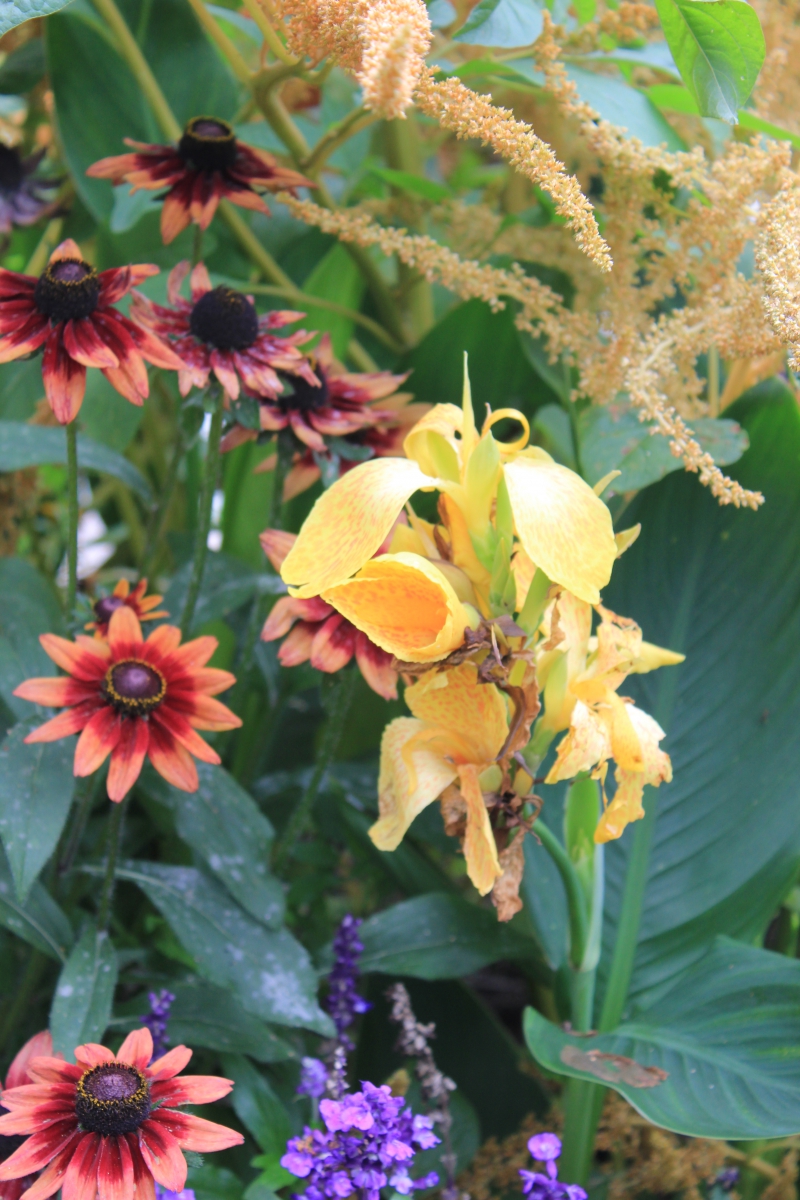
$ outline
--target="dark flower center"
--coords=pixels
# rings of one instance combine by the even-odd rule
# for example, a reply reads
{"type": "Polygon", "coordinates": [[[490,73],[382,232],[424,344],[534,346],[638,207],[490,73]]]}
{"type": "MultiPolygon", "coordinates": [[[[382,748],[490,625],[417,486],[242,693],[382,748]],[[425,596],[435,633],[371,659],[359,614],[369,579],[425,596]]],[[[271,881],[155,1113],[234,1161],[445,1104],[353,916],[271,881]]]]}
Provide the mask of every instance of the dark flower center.
{"type": "Polygon", "coordinates": [[[196,117],[188,123],[178,145],[178,152],[186,164],[191,168],[211,174],[217,171],[224,171],[232,167],[236,161],[237,151],[235,135],[231,126],[222,120],[205,117],[196,117]]]}
{"type": "Polygon", "coordinates": [[[149,1084],[145,1076],[134,1067],[115,1062],[104,1063],[85,1072],[76,1085],[76,1115],[83,1130],[106,1136],[119,1136],[136,1131],[149,1114],[151,1109],[149,1084]]]}
{"type": "Polygon", "coordinates": [[[329,390],[324,374],[317,370],[313,372],[321,385],[313,386],[305,378],[282,372],[279,372],[281,379],[291,390],[283,393],[278,399],[278,403],[286,410],[292,410],[304,412],[312,411],[326,406],[329,399],[329,390]]]}
{"type": "Polygon", "coordinates": [[[34,294],[34,301],[40,313],[50,318],[55,323],[81,319],[89,316],[97,309],[100,293],[100,283],[96,272],[90,264],[78,259],[62,259],[50,264],[37,282],[34,294]]]}
{"type": "Polygon", "coordinates": [[[167,691],[166,681],[161,672],[141,660],[129,659],[117,663],[108,670],[102,685],[104,697],[118,710],[129,715],[142,716],[153,710],[163,701],[167,691]]]}
{"type": "Polygon", "coordinates": [[[0,144],[0,192],[6,194],[12,194],[18,191],[22,184],[24,177],[24,173],[21,158],[17,150],[0,144]]]}
{"type": "Polygon", "coordinates": [[[202,296],[193,307],[190,318],[190,330],[198,340],[212,345],[221,350],[243,350],[253,345],[259,334],[258,317],[254,306],[245,295],[226,286],[220,285],[202,296]]]}
{"type": "Polygon", "coordinates": [[[118,596],[112,595],[111,596],[103,597],[94,603],[94,612],[98,621],[102,623],[108,623],[114,611],[115,611],[124,605],[124,600],[118,596]]]}

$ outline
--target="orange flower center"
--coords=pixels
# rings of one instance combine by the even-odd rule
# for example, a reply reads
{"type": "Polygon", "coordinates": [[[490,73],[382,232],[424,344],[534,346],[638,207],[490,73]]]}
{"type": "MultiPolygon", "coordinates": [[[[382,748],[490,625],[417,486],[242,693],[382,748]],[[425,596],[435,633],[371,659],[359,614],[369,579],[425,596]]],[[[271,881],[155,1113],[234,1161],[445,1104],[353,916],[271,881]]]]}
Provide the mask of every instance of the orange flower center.
{"type": "Polygon", "coordinates": [[[199,340],[224,351],[248,349],[255,342],[259,334],[258,317],[254,306],[244,294],[221,284],[202,296],[193,307],[190,318],[190,328],[193,335],[199,340]]]}
{"type": "Polygon", "coordinates": [[[178,153],[190,168],[210,174],[219,171],[224,171],[234,166],[237,154],[236,141],[234,131],[228,123],[216,118],[196,117],[188,123],[178,145],[178,153]]]}
{"type": "Polygon", "coordinates": [[[100,283],[96,272],[90,264],[78,259],[61,259],[49,264],[37,282],[34,294],[34,301],[39,312],[50,318],[53,323],[84,319],[91,315],[97,307],[100,294],[100,283]]]}
{"type": "Polygon", "coordinates": [[[150,664],[138,659],[127,659],[114,664],[107,672],[102,685],[103,693],[107,701],[120,711],[129,715],[143,716],[157,707],[165,698],[167,687],[164,675],[150,664]]]}
{"type": "Polygon", "coordinates": [[[80,1125],[86,1131],[108,1136],[118,1136],[135,1131],[148,1116],[151,1109],[149,1083],[144,1074],[136,1068],[123,1063],[112,1062],[99,1065],[85,1072],[76,1085],[75,1111],[80,1125]]]}

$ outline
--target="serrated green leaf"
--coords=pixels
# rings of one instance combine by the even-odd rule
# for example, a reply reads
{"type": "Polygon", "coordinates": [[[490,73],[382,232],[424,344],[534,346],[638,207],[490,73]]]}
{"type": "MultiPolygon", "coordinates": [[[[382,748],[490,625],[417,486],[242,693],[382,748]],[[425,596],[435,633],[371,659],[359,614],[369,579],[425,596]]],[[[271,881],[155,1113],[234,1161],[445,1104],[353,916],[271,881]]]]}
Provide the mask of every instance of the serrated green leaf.
{"type": "Polygon", "coordinates": [[[533,0],[480,0],[460,30],[454,35],[453,41],[502,48],[512,48],[530,45],[538,39],[543,27],[542,7],[533,0]]]}
{"type": "Polygon", "coordinates": [[[34,883],[24,905],[17,898],[13,878],[4,853],[0,850],[0,924],[14,934],[56,960],[65,962],[73,940],[73,932],[68,919],[40,882],[34,883]]]}
{"type": "Polygon", "coordinates": [[[107,933],[99,931],[89,923],[74,947],[60,974],[53,998],[50,1015],[50,1028],[53,1038],[54,1050],[63,1054],[70,1061],[74,1061],[74,1048],[85,1042],[100,1042],[109,1022],[118,972],[116,952],[107,933]]]}
{"type": "Polygon", "coordinates": [[[656,0],[656,6],[669,47],[684,82],[694,98],[701,114],[735,124],[738,112],[750,95],[765,57],[765,41],[756,11],[744,0],[656,0]]]}
{"type": "Polygon", "coordinates": [[[35,718],[14,727],[0,744],[0,833],[14,880],[17,895],[20,901],[25,901],[36,878],[57,844],[71,806],[75,782],[72,770],[73,748],[71,741],[25,745],[24,738],[41,723],[35,718]]]}
{"type": "MultiPolygon", "coordinates": [[[[0,471],[11,471],[47,463],[66,464],[66,435],[62,428],[34,426],[22,422],[0,421],[0,471]]],[[[151,489],[139,470],[119,453],[84,436],[78,435],[78,466],[108,474],[124,483],[146,501],[152,500],[151,489]]]]}
{"type": "Polygon", "coordinates": [[[285,909],[283,888],[279,880],[270,873],[269,866],[274,829],[253,800],[222,767],[198,763],[199,789],[192,794],[172,787],[153,771],[147,772],[142,784],[148,792],[175,812],[177,832],[203,859],[214,874],[246,911],[270,928],[278,928],[282,922],[285,909]]]}
{"type": "Polygon", "coordinates": [[[306,951],[286,930],[271,932],[240,908],[216,881],[195,869],[148,863],[130,863],[118,870],[118,876],[137,884],[164,916],[183,945],[196,961],[201,972],[213,983],[233,990],[241,1003],[251,1013],[274,1024],[303,1027],[329,1036],[333,1024],[316,1002],[317,980],[306,951]]]}
{"type": "Polygon", "coordinates": [[[191,1045],[233,1054],[245,1054],[257,1061],[266,1063],[283,1061],[296,1057],[294,1049],[260,1020],[244,1009],[231,992],[202,982],[170,985],[175,997],[169,1017],[168,1033],[172,1044],[186,1043],[191,1045]]]}
{"type": "Polygon", "coordinates": [[[47,16],[66,6],[69,0],[1,0],[0,5],[0,35],[4,34],[10,30],[26,21],[47,16]]]}
{"type": "Polygon", "coordinates": [[[527,1044],[539,1063],[559,1074],[611,1085],[651,1122],[681,1134],[718,1139],[779,1138],[800,1131],[800,1054],[796,1029],[800,1016],[800,962],[720,937],[707,955],[678,981],[660,1001],[608,1034],[573,1037],[529,1007],[524,1022],[527,1044]]]}

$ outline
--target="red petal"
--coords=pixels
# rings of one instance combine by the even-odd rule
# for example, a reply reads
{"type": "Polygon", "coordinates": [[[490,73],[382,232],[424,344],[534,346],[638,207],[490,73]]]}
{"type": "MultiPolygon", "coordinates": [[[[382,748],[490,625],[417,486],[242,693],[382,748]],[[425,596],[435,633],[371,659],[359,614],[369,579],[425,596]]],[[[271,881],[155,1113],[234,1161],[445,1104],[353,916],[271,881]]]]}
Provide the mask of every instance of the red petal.
{"type": "Polygon", "coordinates": [[[158,274],[161,269],[153,264],[137,264],[127,266],[123,268],[113,268],[101,272],[98,277],[100,284],[99,306],[104,308],[116,303],[122,298],[134,287],[148,278],[158,274]]]}
{"type": "Polygon", "coordinates": [[[292,630],[281,645],[277,656],[280,664],[285,667],[296,666],[310,658],[312,644],[318,629],[318,625],[300,621],[292,630]]]}
{"type": "Polygon", "coordinates": [[[71,358],[87,367],[104,368],[114,368],[120,364],[116,354],[101,340],[92,320],[86,319],[77,321],[69,320],[64,325],[63,334],[64,348],[71,358]]]}
{"type": "Polygon", "coordinates": [[[138,1140],[135,1134],[128,1134],[126,1138],[131,1153],[134,1175],[135,1196],[137,1200],[156,1200],[155,1185],[152,1175],[142,1156],[138,1140]]]}
{"type": "Polygon", "coordinates": [[[97,1190],[97,1169],[102,1140],[98,1134],[86,1133],[77,1145],[66,1171],[62,1187],[62,1200],[94,1200],[97,1190]]]}
{"type": "MultiPolygon", "coordinates": [[[[158,725],[165,729],[183,746],[192,754],[202,761],[216,765],[221,761],[218,754],[206,743],[192,727],[187,719],[179,713],[173,710],[166,703],[151,714],[151,725],[158,725]]],[[[241,726],[241,721],[236,717],[237,724],[233,728],[241,726]]]]}
{"type": "Polygon", "coordinates": [[[50,633],[39,636],[40,643],[52,661],[77,679],[87,682],[100,682],[106,673],[110,653],[106,643],[84,638],[80,643],[74,643],[50,633]]]}
{"type": "Polygon", "coordinates": [[[121,606],[113,612],[109,624],[108,640],[113,658],[117,660],[130,657],[137,657],[142,648],[143,638],[140,624],[136,615],[129,606],[121,606]]]}
{"type": "Polygon", "coordinates": [[[233,355],[214,349],[211,354],[210,359],[212,368],[216,377],[228,395],[234,400],[238,399],[240,392],[240,383],[234,366],[233,355]]]}
{"type": "Polygon", "coordinates": [[[52,678],[34,678],[25,681],[14,690],[14,695],[46,707],[63,707],[79,704],[89,698],[90,689],[95,690],[94,685],[84,685],[69,677],[56,677],[52,678]]]}
{"type": "MultiPolygon", "coordinates": [[[[194,729],[209,731],[220,731],[238,728],[242,725],[241,719],[225,705],[209,696],[195,693],[191,697],[187,697],[185,707],[181,696],[181,703],[177,703],[171,697],[171,705],[173,709],[178,709],[185,712],[191,725],[194,729]]],[[[191,746],[185,743],[190,751],[191,746]]]]}
{"type": "Polygon", "coordinates": [[[0,363],[5,363],[17,359],[38,349],[47,339],[50,335],[50,324],[48,319],[36,313],[12,334],[0,341],[0,363]]]}
{"type": "Polygon", "coordinates": [[[181,370],[185,367],[183,361],[166,342],[136,323],[125,318],[120,318],[144,359],[154,365],[166,369],[181,370]]]}
{"type": "Polygon", "coordinates": [[[179,1074],[188,1064],[192,1056],[192,1051],[183,1044],[173,1048],[150,1065],[145,1072],[149,1079],[156,1081],[171,1079],[179,1074]]]}
{"type": "Polygon", "coordinates": [[[46,395],[51,408],[60,424],[66,424],[73,420],[79,411],[85,393],[86,375],[86,368],[72,359],[62,345],[62,329],[56,329],[49,336],[45,345],[42,368],[46,395]]]}
{"type": "Polygon", "coordinates": [[[143,1123],[139,1130],[140,1147],[144,1160],[158,1183],[172,1191],[182,1191],[185,1185],[187,1174],[187,1165],[177,1140],[160,1122],[151,1117],[143,1123]]]}
{"type": "Polygon", "coordinates": [[[133,1200],[134,1192],[134,1173],[131,1153],[127,1140],[124,1136],[107,1136],[102,1138],[101,1150],[97,1171],[98,1200],[133,1200]]]}
{"type": "Polygon", "coordinates": [[[122,716],[109,705],[105,705],[94,714],[86,724],[80,737],[75,751],[74,772],[76,776],[88,776],[98,769],[116,746],[122,734],[122,716]]]}
{"type": "Polygon", "coordinates": [[[85,1135],[77,1129],[73,1137],[42,1173],[36,1181],[25,1193],[30,1200],[45,1200],[61,1188],[66,1170],[78,1142],[85,1135]]]}
{"type": "Polygon", "coordinates": [[[372,690],[387,700],[397,700],[397,692],[398,672],[392,668],[392,656],[374,644],[363,632],[359,632],[356,639],[356,659],[362,675],[372,690]]]}
{"type": "Polygon", "coordinates": [[[140,775],[149,743],[149,726],[147,721],[140,718],[129,718],[123,721],[120,737],[112,753],[107,783],[107,794],[112,801],[118,802],[123,799],[140,775]]]}
{"type": "Polygon", "coordinates": [[[32,1036],[17,1053],[10,1066],[5,1081],[6,1088],[13,1088],[27,1084],[29,1080],[28,1067],[30,1060],[35,1057],[52,1055],[52,1037],[47,1029],[32,1036]]]}
{"type": "Polygon", "coordinates": [[[192,304],[196,303],[203,295],[212,290],[212,286],[209,274],[207,269],[203,263],[198,263],[192,270],[190,282],[190,289],[192,304]]]}
{"type": "Polygon", "coordinates": [[[153,723],[150,730],[150,741],[148,751],[148,756],[153,766],[169,783],[183,791],[195,792],[200,785],[194,761],[186,749],[181,745],[164,729],[153,723]]]}
{"type": "Polygon", "coordinates": [[[206,1104],[220,1099],[229,1093],[233,1086],[233,1081],[221,1077],[209,1076],[181,1076],[181,1077],[156,1083],[152,1086],[151,1095],[154,1102],[171,1107],[186,1104],[206,1104]]]}
{"type": "Polygon", "coordinates": [[[83,730],[97,710],[97,701],[88,701],[82,704],[61,713],[28,734],[24,740],[26,744],[34,744],[59,740],[64,737],[70,736],[83,730]]]}
{"type": "Polygon", "coordinates": [[[295,411],[290,411],[290,422],[292,430],[301,442],[309,446],[310,449],[320,452],[325,451],[325,444],[323,439],[307,422],[304,416],[300,413],[295,411]]]}
{"type": "Polygon", "coordinates": [[[187,260],[182,260],[171,270],[168,278],[167,293],[169,304],[174,305],[178,303],[180,299],[180,292],[183,283],[191,269],[191,263],[187,260]]]}
{"type": "Polygon", "coordinates": [[[188,1114],[162,1108],[154,1112],[146,1124],[151,1125],[157,1122],[159,1126],[172,1134],[181,1148],[199,1152],[214,1152],[242,1144],[244,1139],[240,1133],[228,1127],[188,1114]]]}
{"type": "Polygon", "coordinates": [[[133,1066],[142,1071],[148,1066],[153,1052],[153,1042],[150,1030],[146,1028],[140,1028],[129,1033],[121,1045],[117,1054],[117,1061],[133,1066]]]}
{"type": "Polygon", "coordinates": [[[166,245],[170,243],[191,223],[191,216],[189,207],[191,191],[191,181],[190,177],[187,188],[187,179],[183,178],[173,186],[163,202],[160,223],[162,239],[166,245]]]}
{"type": "Polygon", "coordinates": [[[311,647],[310,661],[313,667],[327,673],[335,673],[349,663],[355,652],[356,629],[338,613],[326,620],[315,635],[311,647]]]}
{"type": "Polygon", "coordinates": [[[28,1069],[30,1077],[34,1080],[59,1083],[64,1082],[76,1082],[83,1073],[83,1069],[75,1064],[67,1063],[55,1057],[42,1056],[32,1059],[28,1069]]]}
{"type": "Polygon", "coordinates": [[[31,1136],[8,1158],[0,1164],[0,1180],[5,1180],[23,1177],[42,1169],[59,1152],[74,1135],[76,1127],[76,1120],[74,1116],[70,1120],[61,1122],[31,1136]]]}

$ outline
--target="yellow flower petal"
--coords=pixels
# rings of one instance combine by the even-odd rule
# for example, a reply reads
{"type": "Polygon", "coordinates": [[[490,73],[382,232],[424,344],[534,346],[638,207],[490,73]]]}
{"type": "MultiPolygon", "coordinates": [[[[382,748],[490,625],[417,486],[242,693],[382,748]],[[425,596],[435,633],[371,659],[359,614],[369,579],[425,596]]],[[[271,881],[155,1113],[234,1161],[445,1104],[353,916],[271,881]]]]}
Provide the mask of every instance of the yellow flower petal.
{"type": "Polygon", "coordinates": [[[630,669],[632,673],[647,673],[663,666],[677,665],[685,661],[685,655],[642,641],[639,654],[635,659],[630,669]]]}
{"type": "Polygon", "coordinates": [[[394,555],[385,555],[367,562],[354,578],[324,591],[321,596],[381,648],[403,660],[414,662],[428,662],[443,658],[462,643],[468,615],[446,576],[430,561],[412,552],[394,555]]]}
{"type": "Polygon", "coordinates": [[[477,769],[473,764],[464,764],[458,770],[460,790],[467,807],[466,831],[463,846],[469,878],[481,895],[487,895],[492,889],[495,882],[502,874],[488,812],[479,783],[477,769]]]}
{"type": "Polygon", "coordinates": [[[379,819],[369,830],[370,837],[379,850],[393,851],[399,844],[414,818],[444,790],[456,777],[456,769],[426,745],[415,740],[424,727],[421,721],[404,717],[393,720],[386,728],[382,737],[379,782],[379,819]]]}
{"type": "Polygon", "coordinates": [[[574,777],[582,771],[589,771],[599,763],[611,757],[611,742],[609,730],[601,717],[579,700],[574,705],[569,730],[558,746],[556,761],[550,771],[545,782],[549,784],[574,777]]]}
{"type": "Polygon", "coordinates": [[[599,603],[599,590],[608,583],[617,551],[609,510],[582,479],[568,468],[542,458],[520,456],[503,466],[518,536],[526,552],[551,580],[561,585],[589,604],[599,603]]]}
{"type": "Polygon", "coordinates": [[[672,766],[668,755],[660,749],[659,742],[665,736],[664,732],[653,718],[632,704],[627,709],[627,716],[639,742],[642,765],[642,769],[634,771],[619,766],[615,773],[617,788],[614,798],[600,819],[594,837],[595,842],[606,842],[619,837],[630,822],[641,818],[644,814],[642,803],[644,785],[659,786],[661,782],[669,782],[672,777],[672,766]]]}
{"type": "Polygon", "coordinates": [[[281,568],[282,580],[296,589],[292,594],[303,598],[318,595],[323,589],[343,582],[363,566],[381,546],[406,502],[419,488],[436,486],[437,480],[424,474],[416,463],[405,459],[385,457],[365,462],[349,471],[319,497],[281,568]]]}
{"type": "Polygon", "coordinates": [[[496,758],[508,735],[508,715],[504,698],[494,685],[478,683],[476,667],[471,662],[442,672],[429,672],[404,692],[406,702],[413,715],[438,728],[449,737],[453,761],[488,765],[496,758]]]}
{"type": "Polygon", "coordinates": [[[454,434],[461,433],[463,421],[462,410],[451,404],[439,404],[430,409],[410,431],[404,441],[404,452],[408,458],[416,461],[423,471],[431,475],[440,475],[445,467],[444,477],[458,481],[460,475],[459,453],[460,443],[454,434]]]}
{"type": "Polygon", "coordinates": [[[449,535],[451,558],[454,564],[462,569],[473,583],[484,615],[488,616],[490,612],[488,604],[488,593],[492,575],[480,562],[474,550],[465,518],[461,510],[452,497],[444,492],[440,497],[440,509],[449,535]]]}

